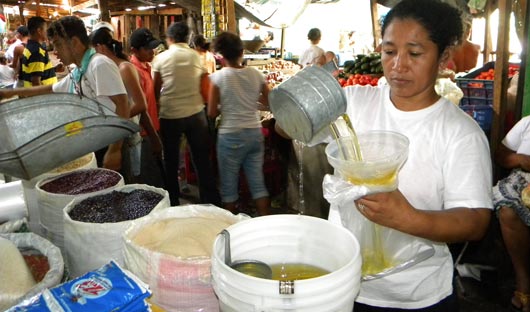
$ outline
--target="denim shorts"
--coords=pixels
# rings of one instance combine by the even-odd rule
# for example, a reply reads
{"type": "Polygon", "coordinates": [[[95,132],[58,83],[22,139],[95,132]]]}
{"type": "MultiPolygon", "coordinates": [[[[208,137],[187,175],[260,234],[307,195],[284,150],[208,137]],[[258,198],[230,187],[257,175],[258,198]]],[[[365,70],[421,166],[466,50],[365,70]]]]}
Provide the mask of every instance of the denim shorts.
{"type": "Polygon", "coordinates": [[[239,179],[239,171],[243,169],[248,183],[249,189],[253,199],[265,197],[269,195],[265,184],[263,172],[264,154],[264,138],[260,128],[249,128],[240,130],[236,132],[218,134],[217,147],[217,155],[221,186],[220,188],[222,201],[226,203],[235,202],[239,197],[238,193],[239,179]]]}

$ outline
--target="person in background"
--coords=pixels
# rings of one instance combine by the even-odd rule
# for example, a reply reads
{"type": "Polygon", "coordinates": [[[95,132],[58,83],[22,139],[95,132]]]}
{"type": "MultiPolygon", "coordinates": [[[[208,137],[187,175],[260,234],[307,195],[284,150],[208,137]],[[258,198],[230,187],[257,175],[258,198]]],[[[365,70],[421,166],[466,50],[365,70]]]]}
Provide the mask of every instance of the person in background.
{"type": "Polygon", "coordinates": [[[178,177],[181,135],[185,134],[191,153],[194,169],[198,176],[200,199],[201,203],[209,203],[220,206],[220,199],[216,184],[215,174],[210,160],[211,148],[211,138],[208,131],[208,124],[204,108],[204,103],[200,91],[200,79],[204,72],[198,54],[188,46],[189,28],[185,22],[175,22],[168,27],[166,34],[169,48],[155,57],[152,66],[154,78],[155,95],[159,111],[161,137],[164,148],[164,157],[166,172],[166,188],[169,192],[171,204],[175,206],[180,204],[180,193],[178,177]]]}
{"type": "Polygon", "coordinates": [[[252,197],[255,202],[258,215],[270,214],[270,200],[263,173],[264,155],[264,139],[259,118],[258,104],[268,107],[269,87],[263,75],[255,68],[242,66],[244,48],[242,40],[235,34],[228,32],[224,32],[217,36],[214,42],[214,49],[223,55],[226,62],[226,66],[210,76],[211,82],[208,106],[208,116],[214,120],[218,115],[220,106],[221,120],[218,131],[217,144],[217,151],[223,208],[233,212],[237,210],[236,204],[239,197],[239,172],[243,168],[252,197]]]}
{"type": "Polygon", "coordinates": [[[7,59],[4,52],[0,51],[0,88],[11,88],[15,82],[15,76],[16,76],[15,72],[12,68],[7,65],[7,59]]]}
{"type": "MultiPolygon", "coordinates": [[[[98,102],[107,107],[123,118],[129,118],[129,110],[126,90],[121,79],[118,68],[115,63],[107,57],[97,53],[89,47],[89,40],[85,25],[81,19],[75,16],[65,16],[56,21],[52,22],[48,28],[47,33],[61,62],[66,65],[75,64],[75,68],[69,75],[53,85],[44,85],[26,88],[6,89],[0,90],[0,98],[7,98],[15,96],[32,96],[53,93],[72,93],[85,96],[98,102]]],[[[106,151],[99,163],[105,168],[117,171],[121,169],[122,156],[121,152],[122,140],[108,146],[106,151]]]]}
{"type": "MultiPolygon", "coordinates": [[[[141,149],[141,167],[140,176],[143,183],[157,187],[165,188],[164,179],[162,148],[162,143],[158,134],[160,126],[154,88],[154,82],[151,73],[151,62],[154,57],[154,49],[163,43],[154,37],[150,30],[146,28],[137,28],[131,35],[129,40],[131,48],[131,53],[130,62],[137,68],[140,78],[140,85],[144,93],[147,105],[147,111],[153,126],[152,130],[145,126],[141,133],[143,139],[141,149]],[[148,141],[144,138],[148,136],[148,141]]],[[[141,118],[140,122],[143,124],[141,118]]]]}
{"type": "Polygon", "coordinates": [[[210,43],[206,41],[205,37],[201,33],[193,37],[193,47],[198,53],[200,57],[201,64],[205,69],[208,74],[214,73],[216,69],[215,59],[212,52],[210,52],[210,43]]]}
{"type": "Polygon", "coordinates": [[[26,44],[29,34],[28,28],[24,25],[21,25],[15,30],[14,35],[15,40],[12,42],[10,44],[6,50],[6,57],[9,63],[13,62],[14,56],[14,52],[16,47],[22,44],[26,44]]]}
{"type": "Polygon", "coordinates": [[[309,48],[307,48],[301,55],[298,64],[304,67],[308,66],[315,65],[321,66],[325,64],[325,51],[321,48],[318,45],[321,39],[321,31],[317,28],[313,28],[309,30],[307,37],[311,44],[309,48]]]}
{"type": "MultiPolygon", "coordinates": [[[[464,111],[446,99],[436,94],[435,85],[439,69],[444,68],[450,57],[451,50],[462,36],[462,25],[460,12],[455,8],[439,0],[402,0],[385,15],[381,30],[382,44],[381,61],[387,84],[375,87],[349,86],[344,88],[347,101],[346,112],[356,132],[361,133],[372,130],[396,131],[409,139],[408,158],[399,172],[399,188],[389,192],[374,193],[356,199],[354,209],[374,223],[414,236],[431,243],[434,249],[433,256],[406,269],[380,278],[361,282],[360,291],[355,300],[355,312],[376,311],[458,311],[458,302],[453,286],[454,263],[447,243],[478,240],[482,239],[488,228],[492,213],[492,167],[488,141],[484,132],[464,111]]],[[[333,205],[328,218],[336,220],[341,217],[333,205]]]]}
{"type": "Polygon", "coordinates": [[[462,38],[462,42],[456,46],[453,52],[452,60],[455,68],[453,70],[456,72],[466,72],[476,67],[477,65],[478,59],[480,52],[480,46],[470,41],[471,29],[472,24],[471,21],[466,21],[464,24],[464,34],[462,38]]]}
{"type": "Polygon", "coordinates": [[[333,75],[335,78],[338,77],[339,72],[338,60],[336,54],[332,51],[326,51],[325,54],[325,63],[322,67],[333,75]]]}
{"type": "Polygon", "coordinates": [[[6,52],[6,58],[7,56],[9,66],[14,69],[17,75],[17,80],[13,87],[23,87],[23,81],[18,78],[22,75],[22,69],[21,62],[23,54],[29,35],[29,31],[26,26],[22,25],[17,28],[15,37],[18,39],[10,46],[6,52]]]}
{"type": "Polygon", "coordinates": [[[495,162],[502,167],[511,170],[510,174],[497,182],[493,189],[493,197],[495,210],[499,221],[504,244],[511,259],[515,275],[515,290],[511,300],[511,304],[515,310],[530,312],[530,211],[523,200],[522,191],[530,185],[530,116],[526,116],[519,121],[507,134],[495,152],[495,162]]]}
{"type": "Polygon", "coordinates": [[[52,63],[47,50],[42,45],[46,40],[46,22],[41,16],[33,16],[28,21],[29,38],[23,53],[21,62],[22,68],[22,73],[18,79],[23,81],[23,86],[27,87],[43,85],[50,85],[55,83],[58,81],[55,73],[55,69],[52,63]]]}
{"type": "MultiPolygon", "coordinates": [[[[128,57],[123,51],[122,43],[112,38],[112,30],[105,27],[98,27],[98,30],[92,32],[90,36],[92,46],[95,48],[96,52],[104,55],[110,58],[118,67],[129,98],[130,116],[130,120],[148,130],[147,132],[156,133],[149,115],[146,113],[147,105],[145,97],[140,85],[139,75],[134,65],[128,61],[128,57]]],[[[140,178],[141,168],[141,143],[142,139],[139,132],[129,136],[125,141],[123,153],[126,157],[123,161],[122,172],[126,183],[138,183],[140,178]]]]}

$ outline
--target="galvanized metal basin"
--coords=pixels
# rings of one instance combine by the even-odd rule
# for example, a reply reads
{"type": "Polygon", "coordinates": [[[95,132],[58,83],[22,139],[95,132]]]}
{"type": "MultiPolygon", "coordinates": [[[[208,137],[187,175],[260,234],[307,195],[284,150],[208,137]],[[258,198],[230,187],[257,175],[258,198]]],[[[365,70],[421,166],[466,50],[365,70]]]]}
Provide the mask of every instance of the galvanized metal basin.
{"type": "Polygon", "coordinates": [[[0,172],[12,176],[28,180],[84,155],[97,150],[139,131],[139,127],[131,121],[121,118],[104,106],[88,98],[70,94],[49,94],[10,101],[0,105],[0,133],[2,133],[2,142],[0,146],[0,172]]]}

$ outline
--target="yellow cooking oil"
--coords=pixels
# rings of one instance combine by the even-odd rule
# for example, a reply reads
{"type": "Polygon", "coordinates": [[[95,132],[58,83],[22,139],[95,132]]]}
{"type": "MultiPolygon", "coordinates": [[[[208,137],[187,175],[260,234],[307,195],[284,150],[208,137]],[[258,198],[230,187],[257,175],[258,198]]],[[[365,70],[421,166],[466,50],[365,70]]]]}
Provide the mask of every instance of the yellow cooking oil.
{"type": "Polygon", "coordinates": [[[344,114],[340,117],[330,125],[332,135],[333,135],[337,142],[339,152],[342,158],[346,160],[362,161],[363,159],[361,150],[358,138],[349,118],[347,114],[344,114]],[[350,140],[338,140],[342,137],[347,137],[352,139],[350,140]]]}
{"type": "Polygon", "coordinates": [[[356,185],[377,186],[392,186],[396,184],[397,175],[397,171],[393,171],[388,173],[384,175],[366,176],[354,176],[351,175],[346,178],[352,183],[356,185]]]}
{"type": "Polygon", "coordinates": [[[270,266],[272,271],[272,280],[288,281],[295,280],[301,280],[319,277],[331,272],[319,267],[312,265],[300,263],[283,263],[281,264],[274,264],[270,266]]]}
{"type": "Polygon", "coordinates": [[[367,275],[371,275],[379,273],[396,265],[393,260],[393,259],[385,255],[384,249],[374,249],[373,247],[369,247],[362,250],[362,264],[361,271],[363,276],[367,275]]]}

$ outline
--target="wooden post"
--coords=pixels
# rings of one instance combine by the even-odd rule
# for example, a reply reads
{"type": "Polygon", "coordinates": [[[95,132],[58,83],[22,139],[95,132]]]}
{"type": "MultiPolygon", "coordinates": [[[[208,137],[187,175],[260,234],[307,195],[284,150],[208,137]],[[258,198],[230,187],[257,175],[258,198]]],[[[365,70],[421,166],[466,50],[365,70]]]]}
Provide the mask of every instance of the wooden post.
{"type": "Polygon", "coordinates": [[[26,25],[26,23],[23,12],[24,12],[24,10],[25,2],[19,2],[19,6],[18,4],[19,9],[20,19],[21,25],[26,25]]]}
{"type": "Polygon", "coordinates": [[[111,21],[109,9],[108,4],[108,0],[98,0],[98,7],[100,11],[100,15],[101,21],[111,22],[109,21],[111,21]]]}
{"type": "Polygon", "coordinates": [[[491,3],[493,1],[487,1],[486,6],[484,10],[485,14],[485,33],[483,47],[484,45],[483,56],[483,64],[484,64],[490,61],[490,60],[492,49],[491,33],[490,29],[491,27],[490,16],[493,10],[493,7],[491,3]]]}
{"type": "MultiPolygon", "coordinates": [[[[527,41],[522,42],[523,46],[522,62],[521,64],[519,80],[518,89],[517,100],[521,96],[522,108],[522,116],[526,116],[530,115],[530,70],[525,69],[530,63],[530,40],[525,40],[527,41]]],[[[524,38],[529,38],[530,34],[530,6],[526,4],[526,9],[524,34],[524,38]]],[[[521,103],[518,100],[517,103],[521,103]]]]}
{"type": "Polygon", "coordinates": [[[381,41],[381,28],[379,22],[377,4],[377,0],[371,0],[371,8],[372,24],[373,40],[374,38],[373,45],[373,49],[375,50],[380,43],[381,41]]]}
{"type": "Polygon", "coordinates": [[[226,0],[226,15],[227,29],[225,30],[232,32],[237,33],[237,22],[236,18],[234,0],[226,0]]]}
{"type": "Polygon", "coordinates": [[[493,106],[493,119],[490,140],[490,149],[493,154],[498,145],[503,138],[504,134],[504,121],[506,114],[506,108],[508,81],[507,77],[508,73],[509,47],[509,27],[505,25],[509,25],[511,10],[512,0],[498,0],[499,16],[499,23],[496,53],[494,83],[493,106]]]}

